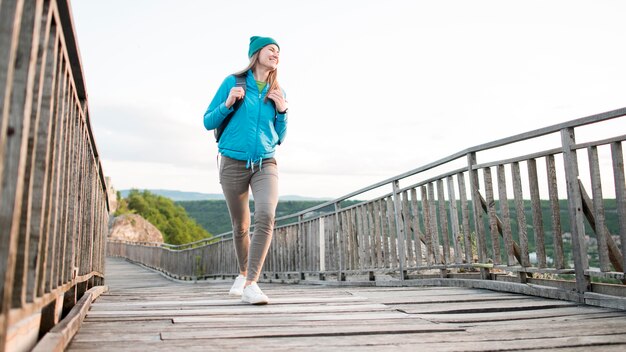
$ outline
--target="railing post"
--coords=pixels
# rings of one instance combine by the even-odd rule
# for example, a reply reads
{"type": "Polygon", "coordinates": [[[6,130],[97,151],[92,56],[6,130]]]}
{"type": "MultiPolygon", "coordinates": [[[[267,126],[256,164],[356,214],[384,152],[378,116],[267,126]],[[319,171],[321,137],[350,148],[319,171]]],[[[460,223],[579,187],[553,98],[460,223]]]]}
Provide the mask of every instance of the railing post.
{"type": "Polygon", "coordinates": [[[563,152],[568,200],[568,208],[572,238],[574,266],[576,278],[576,290],[581,295],[590,290],[590,277],[584,273],[588,268],[588,262],[585,238],[584,217],[581,197],[578,179],[579,176],[576,150],[571,148],[575,143],[575,136],[573,127],[569,127],[561,130],[561,136],[563,152]]]}
{"type": "Polygon", "coordinates": [[[622,267],[626,270],[626,252],[624,244],[626,244],[626,184],[624,172],[624,162],[621,142],[615,142],[611,144],[612,163],[614,172],[614,180],[617,209],[619,228],[620,237],[622,245],[622,254],[623,260],[622,267]]]}
{"type": "Polygon", "coordinates": [[[339,215],[339,211],[341,207],[339,202],[335,202],[334,205],[335,209],[334,213],[335,223],[335,231],[338,237],[338,247],[339,261],[337,279],[339,281],[344,281],[343,264],[343,240],[341,228],[341,223],[339,215]]]}
{"type": "MultiPolygon", "coordinates": [[[[474,214],[475,231],[477,251],[478,259],[479,263],[484,264],[486,260],[486,251],[485,234],[482,205],[480,199],[478,171],[473,168],[477,163],[476,152],[467,153],[468,165],[468,172],[470,180],[470,186],[472,197],[472,202],[474,214]]],[[[485,280],[489,278],[489,270],[486,268],[481,268],[481,278],[485,280]]]]}
{"type": "Polygon", "coordinates": [[[325,265],[325,232],[324,217],[320,217],[319,222],[319,244],[320,248],[319,251],[319,270],[320,272],[324,272],[326,270],[325,265]]]}
{"type": "Polygon", "coordinates": [[[398,243],[399,261],[399,269],[401,280],[404,281],[406,274],[404,270],[405,260],[405,238],[403,222],[402,207],[399,197],[399,181],[395,179],[392,183],[393,189],[394,216],[395,218],[397,239],[398,243]]]}
{"type": "Polygon", "coordinates": [[[296,271],[298,271],[300,280],[305,280],[304,267],[305,267],[304,262],[305,250],[304,241],[303,226],[302,224],[304,215],[300,214],[298,217],[298,232],[296,238],[296,247],[298,251],[298,261],[296,271]]]}

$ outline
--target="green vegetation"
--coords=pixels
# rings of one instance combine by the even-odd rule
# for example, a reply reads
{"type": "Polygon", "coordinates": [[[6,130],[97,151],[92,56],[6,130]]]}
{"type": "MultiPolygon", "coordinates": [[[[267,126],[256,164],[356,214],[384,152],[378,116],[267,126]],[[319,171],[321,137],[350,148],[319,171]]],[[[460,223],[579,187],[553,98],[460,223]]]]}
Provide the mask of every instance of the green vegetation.
{"type": "Polygon", "coordinates": [[[192,218],[190,218],[184,208],[165,197],[154,194],[148,191],[131,190],[126,198],[121,198],[118,191],[118,208],[115,214],[117,216],[126,213],[135,213],[140,215],[150,222],[162,232],[165,242],[171,244],[183,244],[211,237],[213,236],[202,227],[192,218]]]}
{"type": "Polygon", "coordinates": [[[189,216],[195,220],[198,224],[208,231],[214,234],[221,234],[232,230],[228,209],[224,200],[208,200],[204,201],[180,201],[175,203],[184,208],[189,216]]]}

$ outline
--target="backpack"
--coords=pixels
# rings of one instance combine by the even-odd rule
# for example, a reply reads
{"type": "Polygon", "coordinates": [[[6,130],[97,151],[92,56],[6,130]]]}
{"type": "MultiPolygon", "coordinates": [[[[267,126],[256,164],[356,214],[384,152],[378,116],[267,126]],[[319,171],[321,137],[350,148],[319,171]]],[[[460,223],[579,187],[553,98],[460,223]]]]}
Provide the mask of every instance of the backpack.
{"type": "MultiPolygon", "coordinates": [[[[225,129],[235,113],[242,104],[244,99],[238,99],[233,106],[233,111],[228,114],[220,125],[214,130],[214,134],[216,142],[218,142],[225,129]]],[[[245,94],[246,88],[246,78],[245,74],[240,76],[235,76],[236,80],[235,87],[239,87],[243,88],[245,94]]]]}

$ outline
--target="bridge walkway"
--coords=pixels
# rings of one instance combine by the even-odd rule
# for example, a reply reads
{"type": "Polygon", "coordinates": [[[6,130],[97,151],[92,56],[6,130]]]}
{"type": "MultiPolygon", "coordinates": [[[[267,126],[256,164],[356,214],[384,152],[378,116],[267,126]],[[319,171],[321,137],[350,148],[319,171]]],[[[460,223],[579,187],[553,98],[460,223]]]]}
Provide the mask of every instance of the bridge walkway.
{"type": "Polygon", "coordinates": [[[107,258],[106,265],[108,292],[94,302],[79,331],[68,348],[69,351],[96,350],[114,350],[118,351],[175,350],[195,351],[244,349],[282,351],[339,349],[343,351],[390,351],[418,349],[428,351],[496,351],[561,349],[574,350],[623,351],[626,347],[626,311],[580,305],[575,303],[479,289],[447,287],[374,287],[303,285],[266,283],[261,285],[272,301],[267,306],[250,306],[226,295],[231,281],[220,280],[191,283],[173,281],[156,272],[118,258],[107,258]]]}

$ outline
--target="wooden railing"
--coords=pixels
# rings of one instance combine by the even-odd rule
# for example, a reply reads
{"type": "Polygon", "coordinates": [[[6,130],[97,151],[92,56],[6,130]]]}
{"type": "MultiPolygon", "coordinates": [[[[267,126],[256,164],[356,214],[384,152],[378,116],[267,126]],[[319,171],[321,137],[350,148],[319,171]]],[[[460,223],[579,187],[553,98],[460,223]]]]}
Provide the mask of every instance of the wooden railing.
{"type": "Polygon", "coordinates": [[[0,218],[0,291],[3,295],[0,319],[0,350],[26,350],[32,348],[39,338],[53,327],[91,287],[103,284],[105,244],[108,215],[108,202],[105,182],[90,125],[83,75],[68,0],[1,0],[0,5],[0,218]]]}
{"type": "MultiPolygon", "coordinates": [[[[625,308],[624,250],[615,242],[626,243],[626,196],[622,147],[626,108],[578,119],[473,147],[304,211],[277,219],[273,242],[264,267],[263,279],[331,280],[344,281],[349,276],[383,284],[429,285],[467,285],[625,308]],[[598,127],[611,136],[577,144],[574,132],[598,127]],[[344,208],[344,200],[370,198],[344,208]],[[606,225],[608,221],[619,224],[610,231],[606,225]],[[547,143],[555,148],[534,150],[547,143]],[[510,157],[500,161],[502,154],[510,157]],[[378,196],[367,196],[378,191],[378,196]]],[[[195,279],[238,274],[231,236],[227,233],[207,244],[198,243],[186,249],[114,242],[109,245],[109,255],[122,256],[155,268],[180,279],[195,279]]]]}

